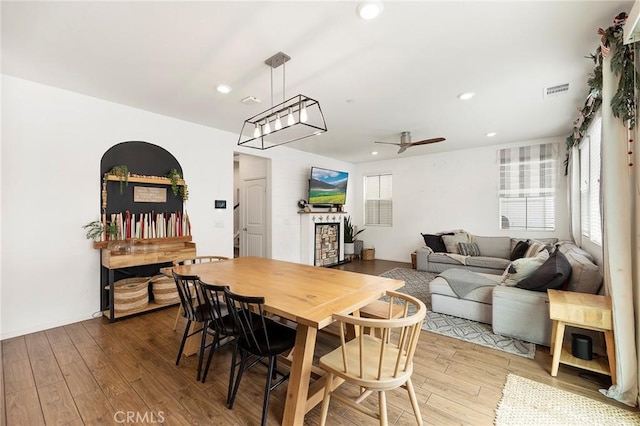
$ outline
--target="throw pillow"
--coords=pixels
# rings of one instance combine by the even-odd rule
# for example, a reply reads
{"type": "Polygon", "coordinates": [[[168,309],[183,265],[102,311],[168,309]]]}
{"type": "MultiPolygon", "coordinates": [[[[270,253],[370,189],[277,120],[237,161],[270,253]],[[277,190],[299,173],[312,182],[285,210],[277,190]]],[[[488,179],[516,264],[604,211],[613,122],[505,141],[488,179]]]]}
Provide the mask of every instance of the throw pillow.
{"type": "Polygon", "coordinates": [[[481,256],[480,251],[478,245],[475,243],[467,243],[460,242],[458,245],[459,253],[464,256],[481,256]]]}
{"type": "Polygon", "coordinates": [[[503,274],[501,284],[508,286],[513,286],[534,273],[538,269],[548,260],[549,256],[548,251],[544,250],[534,257],[515,259],[517,260],[512,261],[503,274]]]}
{"type": "Polygon", "coordinates": [[[447,250],[441,235],[425,234],[421,234],[424,240],[425,244],[435,252],[446,252],[447,250]]]}
{"type": "Polygon", "coordinates": [[[559,289],[570,278],[572,270],[571,265],[565,255],[558,250],[555,250],[544,263],[543,265],[526,278],[517,283],[515,287],[536,291],[546,292],[547,289],[559,289]]]}
{"type": "Polygon", "coordinates": [[[526,241],[519,241],[515,246],[511,253],[510,258],[511,261],[525,257],[525,253],[526,253],[529,247],[529,243],[526,241]]]}
{"type": "Polygon", "coordinates": [[[551,251],[549,246],[543,242],[534,240],[527,240],[529,246],[525,253],[523,257],[533,257],[535,256],[543,250],[547,249],[547,251],[551,251]]]}
{"type": "Polygon", "coordinates": [[[468,234],[464,233],[459,233],[452,235],[443,235],[442,238],[448,253],[452,253],[459,254],[458,244],[462,242],[463,243],[468,243],[469,239],[468,234]]]}

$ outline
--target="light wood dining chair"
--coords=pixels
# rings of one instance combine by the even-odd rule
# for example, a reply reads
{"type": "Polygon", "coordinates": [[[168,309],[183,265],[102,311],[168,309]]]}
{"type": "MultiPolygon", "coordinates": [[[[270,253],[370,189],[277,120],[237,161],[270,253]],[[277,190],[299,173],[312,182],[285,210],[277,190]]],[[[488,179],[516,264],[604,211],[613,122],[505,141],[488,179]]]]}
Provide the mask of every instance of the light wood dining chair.
{"type": "Polygon", "coordinates": [[[406,388],[418,425],[423,424],[411,377],[413,370],[413,360],[423,321],[426,314],[426,307],[422,301],[402,293],[388,291],[387,295],[390,299],[388,312],[385,319],[355,317],[350,315],[334,314],[333,319],[339,324],[341,344],[338,348],[320,358],[319,364],[327,373],[320,423],[325,426],[331,396],[347,405],[363,413],[379,420],[381,425],[387,425],[386,391],[401,387],[406,388]],[[331,389],[334,375],[360,387],[361,391],[357,398],[351,399],[331,389]],[[378,392],[379,408],[378,413],[360,404],[374,392],[378,392]],[[347,327],[355,327],[356,338],[347,341],[347,327]],[[395,318],[397,305],[403,306],[401,315],[395,318]],[[376,331],[369,334],[364,332],[370,329],[376,331]]]}
{"type": "MultiPolygon", "coordinates": [[[[183,265],[190,265],[194,264],[203,263],[215,262],[229,259],[228,257],[211,255],[212,256],[197,256],[197,257],[179,262],[174,262],[174,266],[183,265]]],[[[181,316],[184,316],[184,311],[181,305],[177,313],[175,318],[173,330],[176,330],[181,316]]]]}

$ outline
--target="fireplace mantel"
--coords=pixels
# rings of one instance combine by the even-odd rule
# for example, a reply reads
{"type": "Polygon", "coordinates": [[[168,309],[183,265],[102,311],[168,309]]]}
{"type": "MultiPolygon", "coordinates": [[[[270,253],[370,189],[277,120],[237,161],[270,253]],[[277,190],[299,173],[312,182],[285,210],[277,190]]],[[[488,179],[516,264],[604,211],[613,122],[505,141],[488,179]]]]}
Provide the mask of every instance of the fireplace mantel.
{"type": "Polygon", "coordinates": [[[300,212],[301,230],[301,257],[300,262],[304,264],[320,266],[330,266],[328,265],[323,265],[319,262],[316,262],[316,224],[336,224],[338,227],[337,237],[339,250],[338,261],[331,264],[337,264],[344,261],[344,244],[343,240],[344,224],[343,218],[346,212],[300,212]]]}

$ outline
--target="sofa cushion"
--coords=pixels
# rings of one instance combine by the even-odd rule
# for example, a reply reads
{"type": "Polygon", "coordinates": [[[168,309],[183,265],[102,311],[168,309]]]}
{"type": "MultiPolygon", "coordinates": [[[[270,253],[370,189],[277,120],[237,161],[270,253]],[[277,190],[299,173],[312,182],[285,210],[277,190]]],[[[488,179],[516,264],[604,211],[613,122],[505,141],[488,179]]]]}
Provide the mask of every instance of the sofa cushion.
{"type": "Polygon", "coordinates": [[[459,242],[458,245],[459,253],[464,256],[480,256],[479,246],[475,243],[467,243],[459,242]]]}
{"type": "Polygon", "coordinates": [[[515,260],[510,263],[502,277],[502,284],[508,286],[513,286],[522,280],[530,276],[548,260],[549,256],[547,251],[543,249],[537,256],[531,257],[525,257],[515,260]]]}
{"type": "Polygon", "coordinates": [[[465,243],[469,242],[469,238],[468,234],[464,233],[457,233],[453,235],[443,235],[442,238],[446,247],[448,253],[460,254],[459,253],[458,243],[462,242],[465,243]]]}
{"type": "Polygon", "coordinates": [[[475,236],[473,240],[479,247],[481,256],[490,257],[495,257],[509,260],[511,251],[511,239],[508,237],[497,237],[475,236]]]}
{"type": "Polygon", "coordinates": [[[564,254],[567,255],[568,252],[574,252],[583,256],[589,260],[590,262],[595,263],[593,257],[590,253],[583,249],[577,246],[571,241],[560,241],[557,245],[558,249],[564,254]]]}
{"type": "Polygon", "coordinates": [[[428,259],[430,263],[440,263],[457,265],[461,265],[463,264],[459,261],[443,253],[433,253],[429,255],[428,259]]]}
{"type": "Polygon", "coordinates": [[[586,257],[574,251],[570,251],[565,255],[570,264],[572,269],[571,276],[566,286],[566,290],[570,291],[594,294],[597,294],[601,286],[603,277],[599,267],[593,263],[586,257]]]}
{"type": "Polygon", "coordinates": [[[518,241],[511,253],[510,258],[511,261],[525,257],[526,252],[529,247],[529,245],[528,241],[518,241]]]}
{"type": "Polygon", "coordinates": [[[542,241],[532,240],[526,240],[529,246],[525,253],[523,257],[533,257],[538,255],[542,251],[546,249],[550,254],[553,250],[552,246],[551,246],[546,243],[542,241]]]}
{"type": "Polygon", "coordinates": [[[543,264],[529,276],[516,284],[516,287],[531,290],[544,292],[548,289],[556,289],[561,288],[564,283],[569,279],[572,271],[571,265],[565,255],[556,249],[543,264]]]}
{"type": "Polygon", "coordinates": [[[466,265],[491,269],[502,271],[509,265],[509,260],[500,258],[493,257],[479,256],[475,256],[467,258],[466,265]]]}
{"type": "Polygon", "coordinates": [[[421,234],[424,240],[425,244],[435,252],[445,252],[447,251],[443,241],[441,235],[427,234],[421,234]]]}

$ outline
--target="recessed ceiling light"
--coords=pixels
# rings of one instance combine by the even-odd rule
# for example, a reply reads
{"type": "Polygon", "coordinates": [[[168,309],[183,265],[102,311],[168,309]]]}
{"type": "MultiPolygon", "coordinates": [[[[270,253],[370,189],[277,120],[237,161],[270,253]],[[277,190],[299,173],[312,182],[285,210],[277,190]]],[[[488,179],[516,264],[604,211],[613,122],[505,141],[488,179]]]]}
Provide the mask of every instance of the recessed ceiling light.
{"type": "Polygon", "coordinates": [[[377,1],[369,1],[361,3],[357,6],[357,13],[360,18],[366,20],[370,20],[375,18],[383,11],[383,6],[381,2],[377,1]]]}
{"type": "Polygon", "coordinates": [[[492,137],[496,136],[497,133],[495,132],[490,132],[485,135],[488,137],[492,137]]]}
{"type": "Polygon", "coordinates": [[[225,94],[230,93],[232,89],[229,85],[223,84],[219,84],[216,88],[218,92],[225,94]]]}
{"type": "Polygon", "coordinates": [[[459,94],[458,97],[461,100],[468,100],[472,98],[475,94],[474,92],[464,92],[466,93],[459,94]]]}
{"type": "Polygon", "coordinates": [[[372,153],[371,151],[371,155],[375,155],[373,156],[378,155],[378,152],[377,151],[373,151],[372,153]]]}

